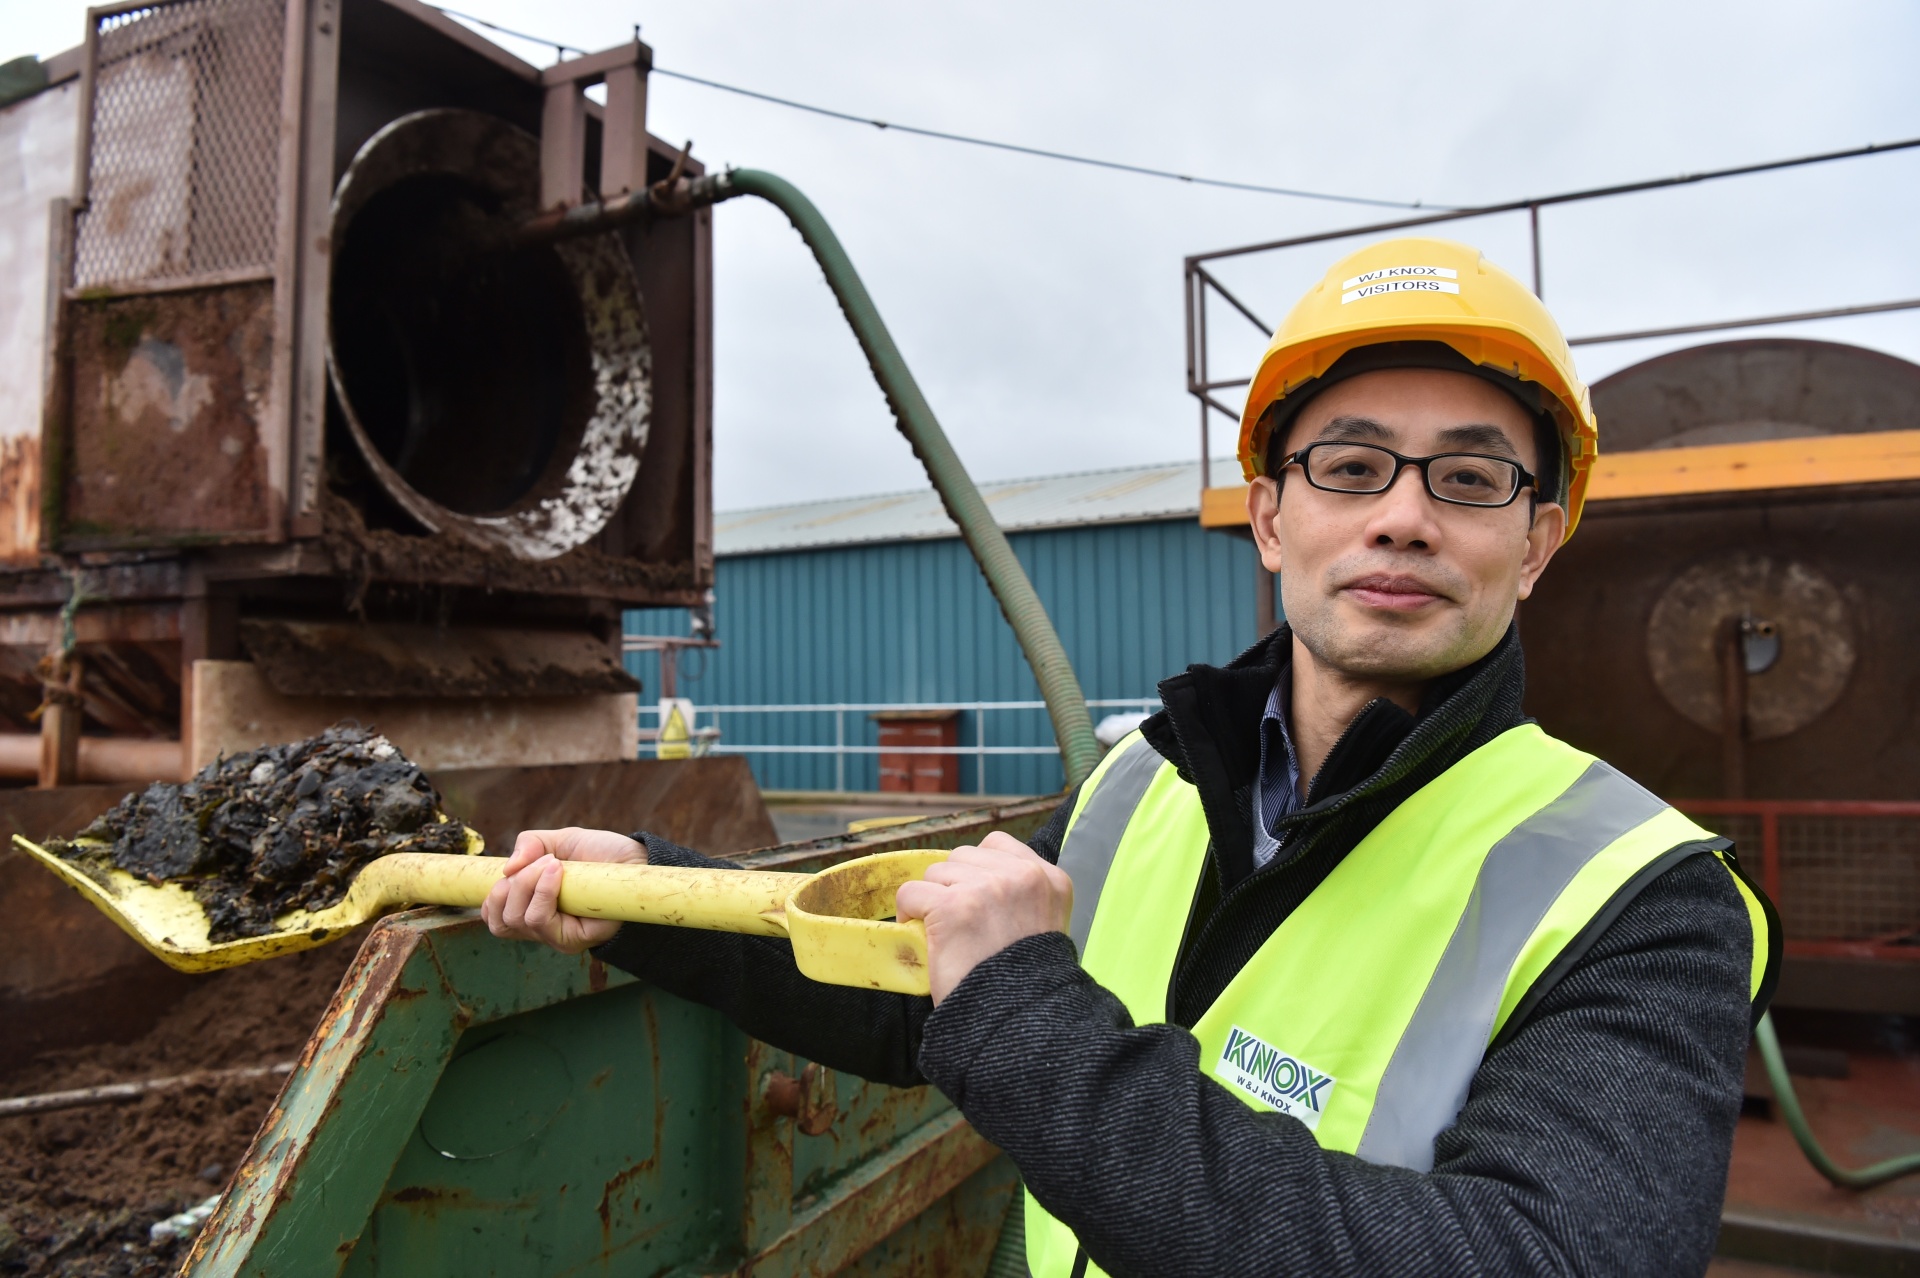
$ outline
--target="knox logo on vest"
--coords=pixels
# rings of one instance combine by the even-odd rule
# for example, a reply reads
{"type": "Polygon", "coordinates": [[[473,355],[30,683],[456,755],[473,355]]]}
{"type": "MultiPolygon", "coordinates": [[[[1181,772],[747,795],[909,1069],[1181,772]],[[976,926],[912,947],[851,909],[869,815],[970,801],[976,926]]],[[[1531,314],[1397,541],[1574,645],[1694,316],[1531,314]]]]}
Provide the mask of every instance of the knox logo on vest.
{"type": "Polygon", "coordinates": [[[1332,1076],[1317,1070],[1292,1055],[1277,1048],[1235,1024],[1212,1071],[1215,1077],[1265,1106],[1298,1119],[1311,1130],[1317,1128],[1336,1082],[1332,1076]]]}

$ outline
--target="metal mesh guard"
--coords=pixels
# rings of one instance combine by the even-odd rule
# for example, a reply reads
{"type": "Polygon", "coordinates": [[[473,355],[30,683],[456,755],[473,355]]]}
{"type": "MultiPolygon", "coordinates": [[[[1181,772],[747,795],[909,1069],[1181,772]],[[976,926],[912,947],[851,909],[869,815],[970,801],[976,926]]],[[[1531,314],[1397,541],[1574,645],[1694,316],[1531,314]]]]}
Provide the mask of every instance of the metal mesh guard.
{"type": "MultiPolygon", "coordinates": [[[[1920,822],[1911,817],[1864,815],[1780,815],[1779,820],[1781,898],[1776,902],[1788,940],[1884,941],[1920,930],[1920,822]]],[[[1736,842],[1746,871],[1757,879],[1762,874],[1762,821],[1756,814],[1696,816],[1695,820],[1736,842]]]]}
{"type": "Polygon", "coordinates": [[[275,258],[285,0],[179,0],[100,19],[86,207],[76,222],[74,285],[82,288],[270,268],[275,258]]]}
{"type": "Polygon", "coordinates": [[[1788,935],[1813,938],[1888,939],[1913,931],[1920,922],[1920,823],[1909,817],[1781,816],[1782,895],[1790,905],[1782,917],[1788,935]]]}

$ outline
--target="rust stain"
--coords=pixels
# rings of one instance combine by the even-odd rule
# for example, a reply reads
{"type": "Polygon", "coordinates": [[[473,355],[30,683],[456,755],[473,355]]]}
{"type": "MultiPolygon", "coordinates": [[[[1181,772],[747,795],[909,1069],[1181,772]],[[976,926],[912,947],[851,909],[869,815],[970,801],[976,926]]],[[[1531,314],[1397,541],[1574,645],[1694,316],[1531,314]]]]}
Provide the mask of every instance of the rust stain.
{"type": "Polygon", "coordinates": [[[655,1158],[649,1157],[616,1174],[606,1182],[596,1209],[600,1219],[603,1236],[603,1246],[611,1242],[616,1198],[637,1178],[652,1172],[655,1166],[655,1158]]]}
{"type": "Polygon", "coordinates": [[[499,591],[601,595],[653,602],[681,601],[696,605],[700,600],[700,586],[691,563],[622,558],[587,544],[553,560],[522,560],[490,552],[449,531],[424,536],[368,527],[363,512],[324,486],[317,496],[323,527],[321,545],[341,574],[385,582],[477,586],[499,591]]]}
{"type": "Polygon", "coordinates": [[[418,933],[391,927],[382,923],[370,935],[356,963],[359,979],[350,987],[344,983],[334,1005],[330,1006],[315,1040],[344,1013],[347,1017],[343,1032],[346,1038],[357,1038],[366,1018],[384,1006],[418,943],[418,933]]]}
{"type": "Polygon", "coordinates": [[[588,967],[588,980],[589,988],[592,993],[600,993],[606,989],[608,982],[608,975],[606,965],[596,957],[590,957],[588,967]]]}
{"type": "MultiPolygon", "coordinates": [[[[857,1129],[863,1147],[874,1144],[876,1135],[883,1138],[879,1143],[891,1143],[898,1133],[903,1121],[920,1119],[917,1111],[926,1103],[926,1088],[909,1089],[887,1088],[881,1090],[880,1100],[860,1123],[857,1129]]],[[[870,1096],[876,1089],[865,1086],[862,1092],[870,1096]]]]}
{"type": "MultiPolygon", "coordinates": [[[[649,1155],[605,1181],[596,1209],[601,1223],[603,1255],[620,1249],[614,1244],[614,1219],[617,1211],[630,1211],[635,1204],[620,1201],[623,1194],[640,1178],[653,1172],[660,1166],[663,1148],[667,1105],[661,1084],[661,1061],[658,1018],[650,998],[641,1002],[651,1053],[654,1118],[652,1148],[649,1155]]],[[[588,1086],[597,1088],[612,1076],[612,1068],[608,1067],[595,1076],[588,1086]]]]}
{"type": "MultiPolygon", "coordinates": [[[[442,989],[452,996],[453,1010],[452,1022],[456,1030],[464,1030],[473,1022],[474,1008],[467,1002],[459,998],[456,985],[449,977],[437,949],[436,937],[429,935],[424,938],[424,951],[439,976],[442,989]]],[[[479,918],[470,919],[469,926],[481,926],[479,918]]]]}
{"type": "Polygon", "coordinates": [[[272,284],[261,282],[194,290],[173,294],[75,303],[73,314],[73,364],[63,538],[176,539],[264,532],[270,504],[263,422],[268,406],[272,353],[272,284]]]}
{"type": "MultiPolygon", "coordinates": [[[[797,1203],[793,1225],[734,1272],[740,1274],[759,1271],[790,1272],[796,1260],[823,1232],[834,1240],[827,1255],[812,1250],[808,1259],[823,1272],[834,1271],[922,1215],[999,1153],[955,1115],[946,1114],[910,1134],[867,1164],[878,1174],[845,1192],[828,1192],[797,1203]]],[[[937,1264],[960,1232],[943,1220],[933,1254],[937,1264]]],[[[966,1251],[977,1255],[977,1239],[966,1243],[966,1251]]]]}
{"type": "Polygon", "coordinates": [[[40,441],[36,435],[19,435],[0,440],[0,561],[37,561],[39,554],[41,493],[40,474],[40,441]]]}
{"type": "Polygon", "coordinates": [[[440,1199],[443,1195],[439,1190],[426,1186],[409,1186],[395,1192],[389,1196],[389,1201],[402,1204],[407,1204],[440,1199]]]}
{"type": "Polygon", "coordinates": [[[783,1071],[776,1070],[767,1075],[763,1083],[763,1093],[769,1112],[783,1118],[795,1118],[799,1114],[803,1098],[801,1080],[783,1071]]]}

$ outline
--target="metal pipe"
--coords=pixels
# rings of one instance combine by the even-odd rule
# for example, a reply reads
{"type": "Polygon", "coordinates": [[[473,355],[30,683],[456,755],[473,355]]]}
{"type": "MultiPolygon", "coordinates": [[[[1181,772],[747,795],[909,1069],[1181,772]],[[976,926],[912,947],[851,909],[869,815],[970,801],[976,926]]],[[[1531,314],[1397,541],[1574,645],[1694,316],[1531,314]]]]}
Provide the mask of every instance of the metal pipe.
{"type": "Polygon", "coordinates": [[[1860,1169],[1843,1168],[1833,1161],[1814,1136],[1792,1085],[1781,1048],[1769,1014],[1763,1015],[1755,1029],[1754,1038],[1782,1116],[1803,1154],[1819,1173],[1837,1186],[1857,1190],[1869,1189],[1888,1181],[1920,1171],[1920,1155],[1909,1155],[1886,1160],[1860,1169]]]}
{"type": "Polygon", "coordinates": [[[1745,741],[1747,733],[1747,680],[1742,639],[1743,632],[1742,617],[1722,619],[1716,635],[1716,646],[1721,677],[1722,723],[1721,737],[1722,783],[1724,798],[1735,799],[1745,798],[1745,741]]]}
{"type": "Polygon", "coordinates": [[[1920,298],[1865,304],[1779,314],[1586,336],[1567,339],[1570,346],[1581,346],[1787,324],[1909,310],[1920,309],[1920,298]]]}
{"type": "Polygon", "coordinates": [[[1542,270],[1542,256],[1539,215],[1540,207],[1538,203],[1528,205],[1532,260],[1533,290],[1537,298],[1544,300],[1542,270]]]}
{"type": "MultiPolygon", "coordinates": [[[[180,741],[81,736],[79,740],[77,780],[82,783],[119,783],[181,780],[184,772],[184,755],[180,741]]],[[[38,778],[43,738],[37,733],[0,733],[0,777],[38,778]]]]}
{"type": "Polygon", "coordinates": [[[1787,159],[1634,182],[1464,208],[1298,236],[1191,255],[1185,261],[1194,264],[1266,251],[1386,232],[1420,226],[1616,196],[1878,154],[1920,148],[1920,137],[1885,144],[1875,144],[1787,159]]]}
{"type": "Polygon", "coordinates": [[[900,428],[924,466],[950,517],[954,520],[1018,640],[1041,688],[1060,748],[1069,787],[1089,776],[1101,755],[1081,688],[1051,621],[1006,538],[936,418],[839,240],[815,205],[790,182],[765,171],[742,169],[652,186],[648,191],[549,213],[521,226],[512,239],[524,245],[599,231],[660,214],[673,215],[747,194],[766,200],[784,213],[813,253],[860,344],[900,428]]]}
{"type": "Polygon", "coordinates": [[[788,182],[770,173],[743,169],[717,175],[715,200],[754,194],[781,209],[813,252],[850,323],[902,429],[967,544],[1022,646],[1046,701],[1070,787],[1085,779],[1101,757],[1084,696],[1051,621],[1005,536],[934,415],[836,235],[811,201],[788,182]]]}
{"type": "Polygon", "coordinates": [[[157,1092],[195,1085],[204,1085],[290,1075],[297,1063],[290,1061],[267,1066],[205,1071],[178,1076],[133,1082],[108,1084],[48,1093],[0,1099],[0,1118],[22,1116],[97,1105],[130,1101],[157,1092]]]}

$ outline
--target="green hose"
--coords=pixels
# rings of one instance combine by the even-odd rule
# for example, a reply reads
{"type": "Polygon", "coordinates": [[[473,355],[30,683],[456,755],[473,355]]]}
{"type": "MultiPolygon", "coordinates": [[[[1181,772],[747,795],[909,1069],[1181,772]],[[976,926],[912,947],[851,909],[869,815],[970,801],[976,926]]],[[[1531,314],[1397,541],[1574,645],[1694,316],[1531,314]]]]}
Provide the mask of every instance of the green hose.
{"type": "Polygon", "coordinates": [[[840,242],[814,204],[792,184],[768,172],[739,168],[695,184],[700,195],[715,201],[748,194],[767,200],[784,213],[816,257],[857,338],[897,420],[977,562],[1035,674],[1051,717],[1069,787],[1088,777],[1101,755],[1082,690],[1047,613],[1007,540],[936,419],[840,242]]]}
{"type": "Polygon", "coordinates": [[[1780,1046],[1769,1013],[1763,1015],[1755,1030],[1755,1039],[1777,1103],[1793,1137],[1808,1160],[1830,1182],[1845,1188],[1864,1190],[1920,1170],[1920,1153],[1891,1159],[1856,1170],[1843,1169],[1830,1158],[1814,1137],[1790,1080],[1780,1046]]]}

